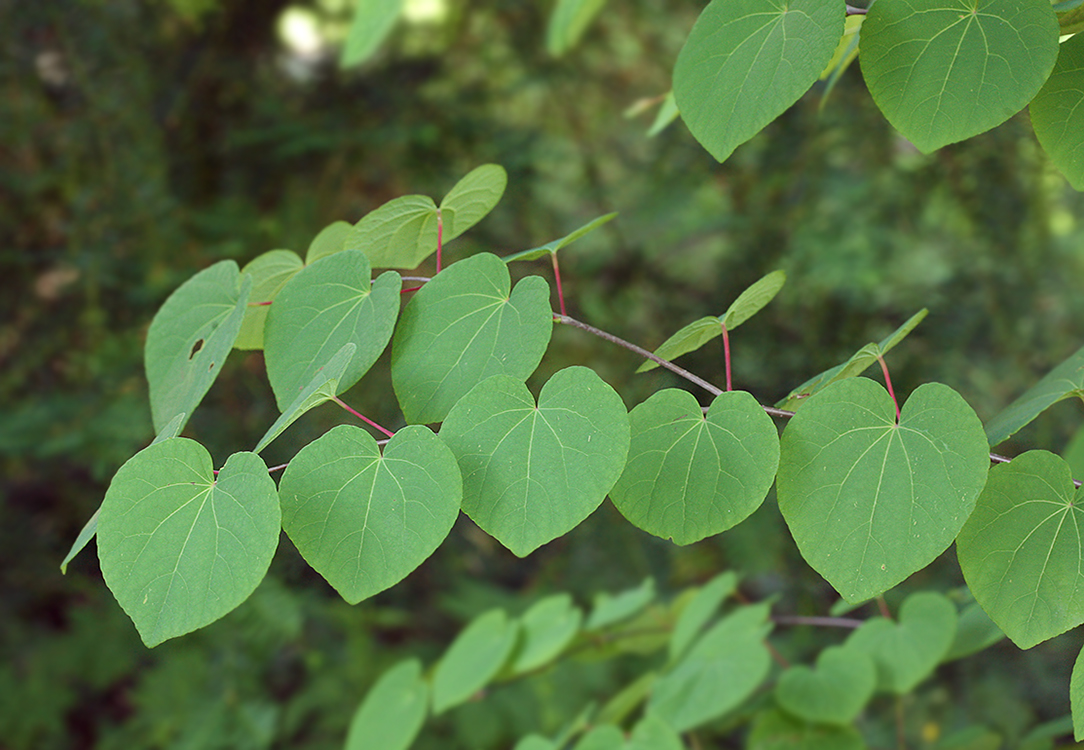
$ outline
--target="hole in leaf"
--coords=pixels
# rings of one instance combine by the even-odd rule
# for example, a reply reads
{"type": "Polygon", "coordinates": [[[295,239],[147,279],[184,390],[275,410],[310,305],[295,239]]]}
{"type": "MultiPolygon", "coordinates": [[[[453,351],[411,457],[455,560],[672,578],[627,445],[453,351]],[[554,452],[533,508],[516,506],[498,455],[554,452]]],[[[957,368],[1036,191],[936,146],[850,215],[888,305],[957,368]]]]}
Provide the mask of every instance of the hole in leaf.
{"type": "Polygon", "coordinates": [[[215,363],[216,362],[212,361],[209,366],[208,371],[210,371],[214,369],[215,363]]]}
{"type": "Polygon", "coordinates": [[[193,345],[189,355],[189,360],[193,359],[197,353],[201,350],[204,344],[204,339],[200,337],[193,345]]]}

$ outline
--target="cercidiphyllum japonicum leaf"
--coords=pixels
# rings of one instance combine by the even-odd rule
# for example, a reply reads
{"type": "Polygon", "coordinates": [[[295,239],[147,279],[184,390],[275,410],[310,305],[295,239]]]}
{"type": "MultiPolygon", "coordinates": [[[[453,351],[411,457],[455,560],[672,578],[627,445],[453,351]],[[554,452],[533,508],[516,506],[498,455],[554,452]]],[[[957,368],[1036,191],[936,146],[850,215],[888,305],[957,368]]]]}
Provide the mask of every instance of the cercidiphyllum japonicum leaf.
{"type": "Polygon", "coordinates": [[[1030,116],[1036,137],[1051,160],[1077,191],[1084,191],[1084,35],[1078,35],[1061,44],[1057,62],[1052,73],[1030,104],[1030,116]]]}
{"type": "Polygon", "coordinates": [[[463,512],[520,558],[575,527],[599,506],[623,470],[629,446],[629,419],[621,398],[592,370],[577,366],[556,372],[542,388],[537,404],[524,382],[501,374],[479,383],[453,407],[439,433],[455,455],[463,476],[463,512]]]}
{"type": "Polygon", "coordinates": [[[1070,692],[1071,712],[1073,721],[1074,739],[1078,742],[1084,739],[1084,650],[1082,650],[1075,661],[1070,680],[1070,692]]]}
{"type": "Polygon", "coordinates": [[[126,462],[113,478],[101,508],[98,531],[98,552],[104,580],[136,627],[144,643],[151,647],[209,624],[241,604],[264,578],[279,540],[280,512],[275,486],[263,461],[253,453],[236,453],[230,457],[215,479],[210,456],[200,443],[181,437],[149,445],[126,462]]]}
{"type": "Polygon", "coordinates": [[[685,746],[677,732],[665,720],[650,712],[633,727],[625,750],[684,750],[685,746]]]}
{"type": "Polygon", "coordinates": [[[811,722],[844,725],[852,723],[873,695],[877,682],[877,672],[873,661],[867,654],[856,649],[834,646],[825,649],[817,656],[815,669],[804,665],[795,665],[785,670],[780,676],[775,689],[776,698],[780,706],[793,715],[811,722]]]}
{"type": "Polygon", "coordinates": [[[931,592],[918,592],[907,597],[901,606],[898,624],[880,616],[870,619],[852,634],[845,643],[845,647],[864,652],[873,659],[878,675],[878,688],[901,695],[909,692],[920,682],[931,674],[949,650],[954,640],[957,624],[956,608],[944,595],[931,592]]]}
{"type": "Polygon", "coordinates": [[[985,429],[990,446],[995,446],[1007,439],[1052,405],[1066,398],[1077,397],[1084,400],[1084,349],[1083,347],[1053,369],[1034,385],[988,422],[985,429]]]}
{"type": "Polygon", "coordinates": [[[592,21],[602,9],[607,0],[559,0],[550,16],[546,39],[547,52],[554,57],[560,57],[575,46],[592,21]]]}
{"type": "Polygon", "coordinates": [[[1026,649],[1084,623],[1084,539],[1082,533],[1084,491],[1074,488],[1068,466],[1060,457],[1045,451],[1031,451],[993,468],[973,514],[957,538],[957,553],[961,570],[976,601],[1017,646],[1026,649]]]}
{"type": "Polygon", "coordinates": [[[607,592],[601,592],[595,596],[591,613],[584,626],[586,631],[599,630],[627,619],[643,610],[656,596],[655,586],[653,578],[647,578],[640,586],[615,595],[607,592]]]}
{"type": "Polygon", "coordinates": [[[843,727],[808,723],[778,710],[770,709],[758,712],[754,718],[748,740],[747,750],[866,750],[868,746],[854,727],[843,727]]]}
{"type": "Polygon", "coordinates": [[[714,615],[724,600],[736,590],[738,578],[736,574],[728,571],[717,576],[698,590],[679,615],[672,632],[669,647],[669,661],[674,662],[684,654],[689,645],[714,615]]]}
{"type": "Polygon", "coordinates": [[[768,616],[770,607],[767,603],[741,607],[717,623],[695,642],[684,658],[668,672],[655,681],[648,704],[648,710],[655,713],[678,732],[683,732],[707,722],[733,708],[750,695],[768,674],[771,659],[763,640],[772,629],[768,616]]]}
{"type": "Polygon", "coordinates": [[[695,138],[719,161],[725,160],[737,146],[751,138],[801,97],[815,83],[832,56],[844,29],[845,3],[828,0],[713,0],[700,15],[677,59],[673,75],[674,93],[680,113],[695,138]]]}
{"type": "Polygon", "coordinates": [[[434,669],[433,678],[433,713],[438,714],[467,700],[484,687],[497,674],[508,659],[516,645],[519,626],[517,621],[510,621],[503,610],[492,610],[477,617],[458,635],[434,669]]]}
{"type": "Polygon", "coordinates": [[[891,124],[924,154],[983,132],[1000,124],[1024,107],[1042,87],[1058,57],[1058,21],[1048,0],[883,0],[878,0],[869,10],[861,31],[861,71],[874,101],[891,124]]]}
{"type": "Polygon", "coordinates": [[[941,661],[946,662],[964,658],[983,650],[1005,638],[1005,634],[981,607],[977,602],[971,601],[958,612],[956,635],[952,645],[941,661]]]}
{"type": "Polygon", "coordinates": [[[356,346],[354,355],[338,382],[336,396],[355,384],[383,352],[391,337],[400,305],[401,278],[394,272],[386,272],[371,284],[369,261],[363,252],[343,251],[326,257],[307,267],[291,279],[279,293],[268,316],[265,328],[265,360],[267,375],[281,411],[291,404],[323,365],[348,342],[356,346]]]}
{"type": "Polygon", "coordinates": [[[482,253],[449,265],[415,294],[404,310],[393,339],[391,366],[394,389],[408,423],[442,422],[456,402],[482,380],[498,373],[524,381],[537,367],[549,343],[553,325],[548,284],[539,276],[524,277],[512,290],[508,267],[495,255],[482,253]]]}
{"type": "Polygon", "coordinates": [[[347,222],[339,220],[330,224],[320,231],[311,242],[306,254],[305,265],[310,265],[324,257],[340,252],[345,249],[345,243],[353,230],[353,226],[347,222]]]}
{"type": "Polygon", "coordinates": [[[384,673],[371,688],[355,713],[350,726],[345,745],[346,750],[408,750],[423,725],[428,707],[429,687],[422,675],[422,668],[419,660],[411,659],[397,664],[384,673]]]}
{"type": "Polygon", "coordinates": [[[356,224],[345,242],[345,249],[364,251],[374,268],[389,268],[414,269],[437,250],[437,206],[429,196],[409,195],[391,200],[365,216],[356,224]]]}
{"type": "Polygon", "coordinates": [[[985,482],[989,464],[988,447],[980,420],[960,395],[943,384],[929,383],[918,387],[903,406],[899,425],[891,398],[882,386],[864,378],[854,378],[834,383],[810,398],[789,422],[781,439],[780,465],[776,482],[779,507],[803,556],[848,602],[859,602],[878,595],[924,567],[948,547],[966,521],[985,482]]]}
{"type": "Polygon", "coordinates": [[[354,7],[354,16],[340,58],[340,67],[347,68],[361,64],[371,57],[393,28],[402,8],[403,0],[359,0],[354,7]]]}
{"type": "Polygon", "coordinates": [[[593,727],[579,739],[572,750],[627,750],[624,733],[616,726],[612,724],[601,724],[593,727]]]}
{"type": "Polygon", "coordinates": [[[222,261],[196,274],[174,291],[155,315],[148,331],[144,351],[145,370],[148,382],[154,428],[157,433],[179,413],[191,415],[217,376],[236,339],[246,312],[252,284],[251,277],[241,275],[235,261],[222,261]]]}
{"type": "Polygon", "coordinates": [[[690,392],[674,389],[658,391],[629,414],[632,438],[625,470],[609,494],[613,504],[634,526],[683,546],[732,528],[758,509],[774,481],[779,459],[778,429],[753,397],[745,391],[728,391],[716,397],[706,415],[690,392]]]}
{"type": "Polygon", "coordinates": [[[547,255],[555,255],[559,250],[593,231],[600,226],[610,221],[619,214],[615,212],[597,218],[561,238],[552,241],[538,247],[516,253],[503,257],[504,262],[527,261],[537,259],[547,255]]]}
{"type": "Polygon", "coordinates": [[[271,305],[258,303],[272,302],[285,284],[304,267],[300,257],[291,250],[273,250],[261,254],[241,268],[241,274],[249,273],[253,279],[253,286],[250,295],[250,304],[247,308],[234,347],[240,350],[258,350],[263,348],[264,340],[264,327],[271,305]]]}
{"type": "Polygon", "coordinates": [[[341,424],[303,448],[291,461],[280,482],[279,494],[282,506],[282,527],[306,561],[330,583],[348,603],[354,604],[399,582],[428,558],[448,534],[458,514],[463,489],[457,465],[450,451],[428,428],[412,425],[399,430],[381,452],[374,438],[362,428],[341,424]]]}
{"type": "Polygon", "coordinates": [[[673,91],[670,91],[660,106],[655,119],[646,134],[648,138],[652,138],[660,133],[675,120],[679,117],[679,113],[673,91]]]}
{"type": "Polygon", "coordinates": [[[565,593],[547,597],[535,603],[520,617],[519,642],[509,668],[512,674],[520,674],[541,667],[556,657],[579,632],[583,619],[583,611],[574,605],[569,594],[565,593]]]}
{"type": "Polygon", "coordinates": [[[485,164],[474,169],[465,176],[444,196],[439,209],[442,221],[442,242],[446,244],[462,234],[491,212],[502,197],[507,184],[507,174],[503,167],[495,164],[485,164]]]}

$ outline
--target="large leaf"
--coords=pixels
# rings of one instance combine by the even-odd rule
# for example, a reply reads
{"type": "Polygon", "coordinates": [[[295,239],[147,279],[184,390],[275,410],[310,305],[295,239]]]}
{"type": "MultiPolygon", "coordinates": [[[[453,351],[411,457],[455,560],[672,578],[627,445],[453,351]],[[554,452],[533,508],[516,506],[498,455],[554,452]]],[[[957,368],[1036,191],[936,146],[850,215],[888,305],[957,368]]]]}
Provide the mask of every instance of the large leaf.
{"type": "Polygon", "coordinates": [[[520,641],[509,668],[512,673],[519,674],[536,669],[554,660],[578,633],[583,620],[583,611],[574,605],[569,594],[563,593],[547,597],[533,604],[520,618],[520,641]]]}
{"type": "Polygon", "coordinates": [[[1043,378],[987,423],[986,432],[990,445],[995,446],[1011,436],[1052,405],[1066,398],[1077,397],[1084,400],[1084,348],[1081,348],[1047,374],[1043,378]]]}
{"type": "Polygon", "coordinates": [[[1058,58],[1058,22],[1049,0],[939,0],[935,3],[913,0],[880,0],[871,6],[861,31],[861,70],[873,98],[890,123],[924,153],[983,132],[1002,123],[1025,106],[1041,88],[1058,58]]]}
{"type": "Polygon", "coordinates": [[[1081,528],[1084,512],[1080,505],[1084,492],[1074,488],[1067,463],[1047,451],[1029,451],[1008,463],[994,466],[975,510],[957,539],[957,551],[961,569],[975,599],[1018,647],[1026,649],[1084,622],[1084,539],[1081,528]]]}
{"type": "Polygon", "coordinates": [[[1084,35],[1077,35],[1061,45],[1058,59],[1052,74],[1030,104],[1030,114],[1036,137],[1053,162],[1077,191],[1084,191],[1084,35]]]}
{"type": "Polygon", "coordinates": [[[263,303],[272,302],[285,284],[303,268],[303,263],[297,254],[289,250],[273,250],[261,254],[241,268],[241,274],[250,274],[254,280],[250,297],[251,302],[246,311],[234,347],[241,350],[258,350],[263,348],[264,338],[264,325],[271,306],[263,303]]]}
{"type": "Polygon", "coordinates": [[[352,718],[345,746],[347,750],[369,750],[374,747],[383,750],[407,750],[422,727],[427,712],[429,689],[421,674],[421,663],[414,659],[399,663],[383,674],[370,690],[352,718]]]}
{"type": "Polygon", "coordinates": [[[447,243],[459,236],[482,219],[496,206],[503,194],[507,183],[507,175],[503,167],[495,164],[485,164],[474,169],[460,180],[443,199],[440,206],[440,213],[443,227],[442,232],[442,243],[447,243]]]}
{"type": "Polygon", "coordinates": [[[279,540],[280,512],[275,487],[262,460],[254,453],[237,453],[230,457],[215,479],[210,454],[198,443],[182,437],[152,444],[127,461],[113,478],[99,513],[98,550],[104,579],[148,647],[207,625],[223,616],[246,599],[264,577],[279,540]]]}
{"type": "Polygon", "coordinates": [[[415,268],[437,249],[437,206],[429,196],[409,195],[391,200],[362,218],[355,226],[345,241],[345,249],[361,250],[367,255],[374,268],[415,268]]]}
{"type": "Polygon", "coordinates": [[[574,366],[556,373],[542,389],[537,403],[522,381],[503,375],[484,380],[455,405],[439,432],[458,459],[464,482],[463,510],[475,523],[520,557],[574,528],[601,504],[623,469],[629,446],[629,418],[620,397],[593,370],[574,366]]]}
{"type": "Polygon", "coordinates": [[[559,57],[575,46],[592,21],[602,9],[607,0],[559,0],[552,13],[548,24],[546,41],[547,51],[555,57],[559,57]]]}
{"type": "Polygon", "coordinates": [[[364,429],[342,424],[306,446],[292,459],[281,480],[282,527],[307,561],[352,605],[395,584],[427,559],[446,536],[458,515],[463,485],[453,456],[439,439],[426,427],[409,426],[398,431],[381,453],[375,439],[364,429]]]}
{"type": "Polygon", "coordinates": [[[340,64],[343,69],[364,63],[376,50],[391,31],[400,14],[403,0],[357,0],[354,15],[340,59],[340,64]]]}
{"type": "Polygon", "coordinates": [[[503,610],[491,610],[475,619],[459,634],[435,668],[433,676],[433,712],[438,714],[449,708],[465,701],[482,688],[498,673],[509,657],[517,641],[518,625],[517,621],[509,621],[503,610]]]}
{"type": "Polygon", "coordinates": [[[561,238],[552,241],[538,247],[512,254],[502,259],[507,262],[535,260],[546,255],[555,255],[560,249],[591,232],[619,215],[615,212],[597,218],[561,238]]]}
{"type": "Polygon", "coordinates": [[[626,468],[609,495],[615,506],[633,525],[683,546],[734,527],[759,507],[774,481],[779,458],[779,440],[776,426],[748,392],[732,391],[718,395],[705,415],[695,398],[685,390],[669,389],[657,392],[630,412],[632,438],[626,468]]]}
{"type": "Polygon", "coordinates": [[[967,519],[984,484],[989,463],[987,442],[976,414],[955,391],[939,383],[924,384],[914,391],[904,406],[898,425],[893,401],[881,386],[863,377],[836,382],[809,400],[789,423],[782,437],[777,489],[779,506],[803,557],[851,603],[879,595],[929,563],[949,546],[967,519]]]}
{"type": "Polygon", "coordinates": [[[801,664],[792,666],[781,674],[775,690],[777,701],[786,711],[807,721],[843,725],[852,723],[872,696],[877,682],[877,674],[873,660],[865,653],[856,649],[835,646],[824,649],[818,656],[815,669],[801,664]]]}
{"type": "Polygon", "coordinates": [[[693,135],[719,161],[725,160],[737,146],[749,139],[799,99],[811,86],[830,60],[843,31],[845,3],[828,0],[713,0],[701,14],[680,53],[674,71],[674,95],[681,114],[693,135]]]}
{"type": "Polygon", "coordinates": [[[399,308],[401,280],[396,272],[382,274],[371,286],[369,261],[362,252],[345,251],[323,258],[294,276],[279,293],[268,316],[265,331],[265,360],[268,378],[281,411],[291,404],[322,366],[346,344],[351,343],[356,347],[353,357],[339,380],[337,393],[341,393],[354,385],[379,357],[390,340],[399,308]]]}
{"type": "Polygon", "coordinates": [[[246,312],[252,284],[252,277],[242,277],[234,261],[222,261],[198,273],[175,290],[157,312],[148,331],[144,352],[145,369],[149,387],[154,428],[157,433],[179,413],[191,415],[217,376],[236,339],[246,312]]]}
{"type": "Polygon", "coordinates": [[[394,388],[407,422],[415,423],[441,422],[455,403],[484,378],[499,374],[525,380],[539,364],[552,334],[552,313],[549,302],[549,287],[541,277],[533,276],[522,279],[510,294],[511,282],[507,266],[493,254],[482,253],[450,265],[424,286],[407,305],[395,333],[391,365],[394,388]]]}

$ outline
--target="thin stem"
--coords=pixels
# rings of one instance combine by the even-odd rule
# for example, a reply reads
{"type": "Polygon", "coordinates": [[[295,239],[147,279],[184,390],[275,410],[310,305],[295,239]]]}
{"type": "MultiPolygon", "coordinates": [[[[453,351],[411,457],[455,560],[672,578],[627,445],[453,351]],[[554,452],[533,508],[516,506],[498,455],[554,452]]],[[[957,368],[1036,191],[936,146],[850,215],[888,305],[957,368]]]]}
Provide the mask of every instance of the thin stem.
{"type": "Polygon", "coordinates": [[[283,470],[288,466],[288,462],[284,464],[276,465],[276,466],[268,468],[268,472],[271,473],[283,470]]]}
{"type": "Polygon", "coordinates": [[[882,370],[885,380],[887,389],[895,407],[897,424],[899,423],[901,414],[897,399],[896,399],[887,366],[882,356],[878,356],[877,358],[882,370]]]}
{"type": "Polygon", "coordinates": [[[857,629],[863,625],[864,621],[860,619],[817,616],[803,616],[778,615],[770,617],[775,624],[786,625],[821,627],[832,627],[852,629],[857,629]]]}
{"type": "Polygon", "coordinates": [[[438,208],[437,213],[437,238],[436,261],[436,272],[439,273],[442,267],[442,241],[443,221],[441,212],[438,208]]]}
{"type": "Polygon", "coordinates": [[[348,412],[372,427],[378,430],[390,438],[394,437],[394,433],[388,430],[374,421],[368,418],[345,403],[337,397],[330,399],[348,412]]]}
{"type": "Polygon", "coordinates": [[[556,252],[552,252],[551,255],[552,263],[554,271],[561,315],[565,316],[567,315],[558,261],[556,252]]]}
{"type": "Polygon", "coordinates": [[[876,598],[878,609],[881,615],[885,618],[891,620],[892,616],[886,601],[882,595],[878,595],[876,598]]]}
{"type": "Polygon", "coordinates": [[[774,646],[771,642],[766,639],[763,642],[770,654],[773,660],[785,670],[791,666],[789,662],[774,646]]]}
{"type": "Polygon", "coordinates": [[[272,301],[268,301],[256,302],[251,302],[246,305],[250,307],[259,306],[268,306],[272,304],[272,301]]]}
{"type": "Polygon", "coordinates": [[[410,276],[402,276],[400,281],[418,282],[425,283],[430,281],[432,279],[430,277],[410,276]]]}
{"type": "Polygon", "coordinates": [[[724,348],[725,373],[726,379],[726,389],[728,392],[732,390],[731,363],[731,355],[728,331],[725,323],[720,322],[724,348]]]}
{"type": "Polygon", "coordinates": [[[867,9],[855,7],[848,4],[846,7],[846,15],[867,15],[867,9]]]}

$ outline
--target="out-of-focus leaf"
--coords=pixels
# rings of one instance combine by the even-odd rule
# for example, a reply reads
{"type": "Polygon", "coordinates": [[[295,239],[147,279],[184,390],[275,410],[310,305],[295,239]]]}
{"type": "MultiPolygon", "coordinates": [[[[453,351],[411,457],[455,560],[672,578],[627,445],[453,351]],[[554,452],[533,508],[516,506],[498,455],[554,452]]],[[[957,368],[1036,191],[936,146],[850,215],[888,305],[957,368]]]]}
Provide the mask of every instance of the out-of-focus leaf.
{"type": "Polygon", "coordinates": [[[358,65],[366,61],[371,56],[390,33],[400,14],[403,0],[357,0],[354,17],[340,59],[341,67],[346,68],[358,65]]]}

